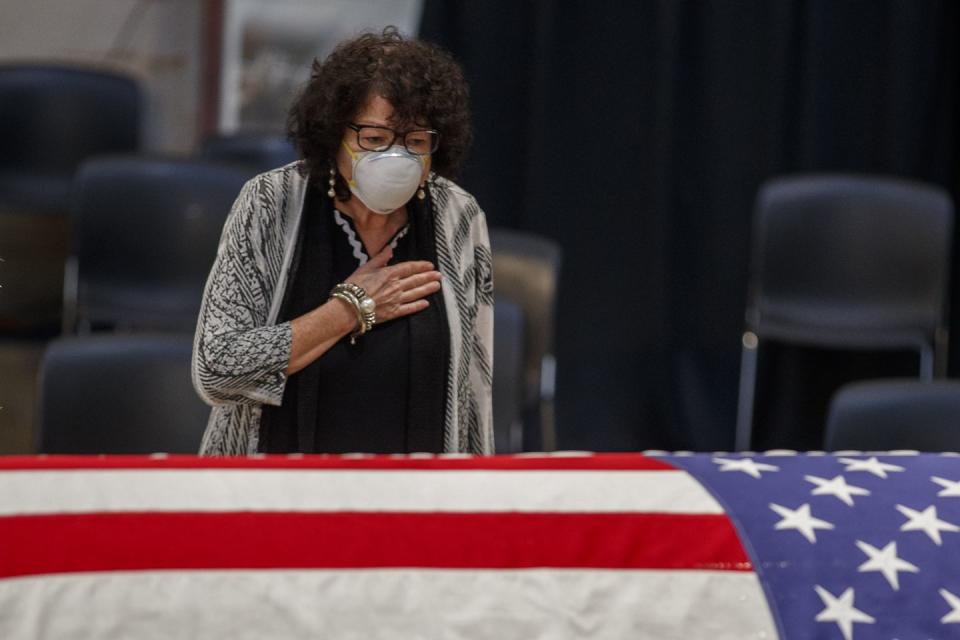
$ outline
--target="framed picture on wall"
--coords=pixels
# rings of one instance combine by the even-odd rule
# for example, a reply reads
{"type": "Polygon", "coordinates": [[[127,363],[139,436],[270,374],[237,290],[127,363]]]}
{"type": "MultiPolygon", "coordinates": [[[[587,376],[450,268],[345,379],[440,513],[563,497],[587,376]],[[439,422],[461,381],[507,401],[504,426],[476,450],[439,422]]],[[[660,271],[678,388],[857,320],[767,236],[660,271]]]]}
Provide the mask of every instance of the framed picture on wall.
{"type": "Polygon", "coordinates": [[[422,8],[422,0],[273,0],[210,0],[206,35],[209,65],[208,82],[216,76],[216,87],[208,87],[204,128],[206,132],[226,134],[250,130],[281,131],[285,126],[287,110],[294,97],[308,79],[313,59],[327,55],[339,41],[367,30],[377,31],[394,24],[403,34],[416,35],[422,8]]]}

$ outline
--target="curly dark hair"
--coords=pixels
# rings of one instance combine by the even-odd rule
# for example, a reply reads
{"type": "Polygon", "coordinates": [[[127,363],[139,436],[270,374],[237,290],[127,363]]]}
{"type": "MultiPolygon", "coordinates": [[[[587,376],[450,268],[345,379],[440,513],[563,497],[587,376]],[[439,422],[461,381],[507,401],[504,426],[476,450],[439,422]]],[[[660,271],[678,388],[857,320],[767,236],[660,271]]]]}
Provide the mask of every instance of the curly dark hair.
{"type": "MultiPolygon", "coordinates": [[[[311,79],[291,107],[287,124],[288,134],[304,160],[306,173],[324,177],[334,163],[345,129],[372,95],[379,95],[389,101],[395,109],[396,129],[426,125],[441,132],[440,146],[432,156],[431,170],[444,177],[456,177],[472,138],[467,84],[459,66],[447,52],[429,43],[404,38],[395,27],[387,27],[380,34],[366,33],[339,44],[325,60],[314,60],[311,79]]],[[[349,199],[350,193],[342,177],[337,175],[336,193],[340,200],[349,199]]],[[[326,189],[325,180],[317,183],[326,189]]]]}

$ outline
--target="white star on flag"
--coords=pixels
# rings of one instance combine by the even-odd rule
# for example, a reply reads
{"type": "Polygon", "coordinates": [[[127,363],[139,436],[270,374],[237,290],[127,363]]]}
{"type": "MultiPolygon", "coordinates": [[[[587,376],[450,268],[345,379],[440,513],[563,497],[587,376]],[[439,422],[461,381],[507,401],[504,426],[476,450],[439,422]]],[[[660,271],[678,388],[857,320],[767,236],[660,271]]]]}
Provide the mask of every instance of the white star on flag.
{"type": "Polygon", "coordinates": [[[750,458],[732,459],[714,458],[713,462],[722,466],[718,470],[722,472],[729,471],[741,471],[755,478],[761,478],[761,471],[779,471],[779,467],[765,463],[758,463],[750,458]]]}
{"type": "Polygon", "coordinates": [[[828,495],[836,497],[849,506],[854,506],[853,495],[865,496],[870,494],[869,490],[847,484],[843,476],[839,475],[829,480],[815,476],[809,475],[805,475],[804,479],[818,486],[811,491],[812,495],[828,495]]]}
{"type": "Polygon", "coordinates": [[[838,461],[846,465],[846,472],[859,471],[865,471],[882,478],[887,479],[887,472],[901,472],[906,469],[900,466],[879,461],[877,457],[872,457],[866,460],[860,460],[852,458],[838,458],[838,461]]]}
{"type": "Polygon", "coordinates": [[[960,531],[960,527],[951,523],[941,520],[937,516],[936,508],[933,504],[921,512],[901,505],[896,505],[897,510],[909,520],[900,527],[900,531],[924,531],[938,546],[942,546],[940,531],[956,532],[960,531]]]}
{"type": "Polygon", "coordinates": [[[838,598],[819,585],[815,585],[815,589],[826,608],[815,617],[816,622],[835,622],[841,630],[845,640],[853,640],[853,623],[864,623],[871,624],[875,623],[875,618],[859,610],[854,607],[854,588],[847,588],[838,598]]]}
{"type": "Polygon", "coordinates": [[[861,572],[877,571],[882,573],[894,590],[899,590],[898,572],[903,571],[915,573],[919,573],[919,568],[911,563],[902,559],[897,556],[896,542],[889,542],[882,550],[857,539],[856,546],[870,558],[857,569],[861,572]]]}
{"type": "Polygon", "coordinates": [[[942,588],[939,591],[940,595],[944,598],[951,607],[951,611],[941,618],[941,623],[945,624],[954,623],[960,623],[960,598],[949,591],[942,588]]]}
{"type": "Polygon", "coordinates": [[[776,530],[794,529],[801,533],[809,542],[816,543],[815,529],[825,529],[830,530],[834,529],[834,525],[829,522],[813,517],[811,513],[809,504],[803,504],[796,511],[771,502],[770,508],[784,519],[775,525],[776,530]]]}
{"type": "Polygon", "coordinates": [[[938,493],[938,497],[960,497],[960,481],[952,481],[935,476],[930,479],[935,483],[945,488],[938,493]]]}

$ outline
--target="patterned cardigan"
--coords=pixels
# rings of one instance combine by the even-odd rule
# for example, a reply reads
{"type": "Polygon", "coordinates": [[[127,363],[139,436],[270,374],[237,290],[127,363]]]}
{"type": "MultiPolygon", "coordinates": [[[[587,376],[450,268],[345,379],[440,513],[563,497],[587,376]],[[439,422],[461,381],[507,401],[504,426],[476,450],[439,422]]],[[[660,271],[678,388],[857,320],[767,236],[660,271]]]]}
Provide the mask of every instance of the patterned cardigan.
{"type": "MultiPolygon", "coordinates": [[[[282,401],[292,341],[290,322],[276,324],[298,231],[307,181],[296,162],[252,178],[241,191],[227,219],[203,297],[194,342],[192,365],[193,385],[203,400],[214,407],[200,446],[200,455],[241,455],[257,453],[262,404],[279,405],[282,401]]],[[[485,217],[474,198],[448,179],[434,177],[428,184],[433,205],[438,259],[450,339],[444,430],[444,451],[488,454],[493,452],[492,407],[493,303],[492,265],[485,217]]]]}

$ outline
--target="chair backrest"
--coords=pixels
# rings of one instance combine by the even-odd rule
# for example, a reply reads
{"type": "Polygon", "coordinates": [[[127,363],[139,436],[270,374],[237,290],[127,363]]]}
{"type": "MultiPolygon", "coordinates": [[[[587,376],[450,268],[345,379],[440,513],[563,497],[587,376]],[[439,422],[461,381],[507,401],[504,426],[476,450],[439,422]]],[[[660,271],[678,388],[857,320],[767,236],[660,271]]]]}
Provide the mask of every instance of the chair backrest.
{"type": "Polygon", "coordinates": [[[523,313],[519,306],[505,299],[497,298],[494,308],[493,414],[496,453],[515,453],[523,450],[523,435],[524,345],[524,334],[525,326],[523,313]]]}
{"type": "Polygon", "coordinates": [[[243,132],[235,134],[220,134],[209,137],[203,141],[200,150],[201,157],[213,161],[235,163],[248,168],[256,174],[285,165],[298,159],[297,150],[285,136],[274,133],[243,132]]]}
{"type": "Polygon", "coordinates": [[[754,220],[754,250],[747,315],[748,328],[758,334],[826,345],[875,346],[932,343],[937,330],[944,330],[954,210],[949,195],[938,187],[900,179],[845,175],[802,175],[774,179],[763,185],[758,195],[754,220]]]}
{"type": "Polygon", "coordinates": [[[33,65],[27,66],[0,65],[0,138],[3,142],[3,152],[0,156],[0,171],[12,170],[45,174],[72,174],[82,160],[93,155],[137,150],[139,144],[142,95],[134,78],[114,73],[75,68],[33,65]]]}
{"type": "Polygon", "coordinates": [[[66,327],[103,324],[136,328],[193,330],[199,309],[203,287],[215,254],[222,228],[231,206],[250,174],[240,168],[201,161],[124,156],[94,159],[84,164],[78,174],[73,221],[73,245],[69,269],[65,303],[66,327]]]}
{"type": "Polygon", "coordinates": [[[537,421],[541,442],[531,443],[538,448],[549,449],[555,444],[552,424],[546,423],[552,416],[544,415],[543,408],[552,414],[552,407],[541,407],[543,403],[552,403],[554,381],[553,376],[556,300],[562,252],[558,242],[529,233],[499,228],[490,229],[495,292],[498,299],[508,300],[520,307],[525,318],[523,395],[525,408],[524,422],[537,421]]]}
{"type": "Polygon", "coordinates": [[[61,339],[52,342],[45,352],[39,373],[38,428],[37,438],[39,453],[100,454],[169,452],[176,453],[197,453],[210,409],[198,397],[192,387],[190,372],[192,337],[188,335],[118,335],[113,334],[61,339]]]}
{"type": "Polygon", "coordinates": [[[827,421],[825,447],[831,451],[850,449],[880,451],[903,449],[934,452],[949,451],[960,451],[960,381],[921,382],[916,380],[883,380],[853,383],[843,387],[833,396],[827,421]]]}
{"type": "MultiPolygon", "coordinates": [[[[85,158],[104,153],[136,152],[139,148],[142,106],[142,94],[134,78],[114,73],[75,68],[33,65],[0,65],[0,205],[3,209],[26,213],[34,220],[41,215],[57,217],[53,224],[61,223],[69,212],[72,182],[77,167],[85,158]]],[[[17,243],[30,248],[41,242],[37,239],[13,237],[17,243]]]]}

